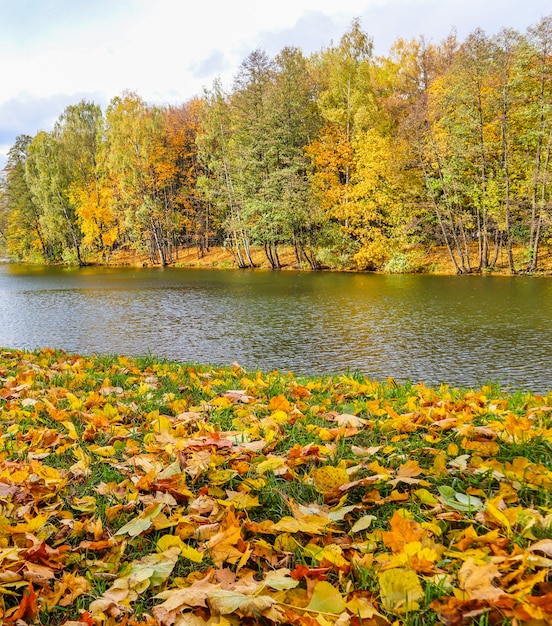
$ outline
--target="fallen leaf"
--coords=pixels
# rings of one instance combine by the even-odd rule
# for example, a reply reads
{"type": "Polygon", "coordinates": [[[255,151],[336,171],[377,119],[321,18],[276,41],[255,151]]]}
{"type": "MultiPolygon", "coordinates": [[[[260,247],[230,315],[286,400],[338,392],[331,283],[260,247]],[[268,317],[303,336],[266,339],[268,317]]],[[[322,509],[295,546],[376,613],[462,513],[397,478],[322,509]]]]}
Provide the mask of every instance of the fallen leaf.
{"type": "Polygon", "coordinates": [[[417,574],[412,570],[404,568],[394,568],[381,572],[378,576],[378,580],[380,588],[380,596],[384,609],[390,612],[401,614],[414,612],[419,610],[419,601],[425,596],[419,579],[417,574]]]}
{"type": "Polygon", "coordinates": [[[307,611],[311,611],[334,615],[338,615],[344,612],[346,608],[346,603],[343,597],[333,585],[326,581],[319,581],[314,587],[312,596],[306,608],[307,611]]]}

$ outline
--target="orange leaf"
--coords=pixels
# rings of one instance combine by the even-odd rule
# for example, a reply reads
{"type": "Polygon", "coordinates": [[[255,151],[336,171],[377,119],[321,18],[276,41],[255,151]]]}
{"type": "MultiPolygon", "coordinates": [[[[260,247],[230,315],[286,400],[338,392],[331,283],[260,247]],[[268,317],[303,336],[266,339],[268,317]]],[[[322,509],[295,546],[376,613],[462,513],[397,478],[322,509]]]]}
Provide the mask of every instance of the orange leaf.
{"type": "Polygon", "coordinates": [[[291,409],[291,404],[283,394],[280,394],[271,398],[269,404],[269,410],[273,412],[277,410],[281,410],[288,413],[291,409]]]}
{"type": "Polygon", "coordinates": [[[395,511],[390,521],[391,531],[386,531],[382,532],[382,539],[385,545],[391,549],[395,553],[401,552],[406,544],[413,542],[420,541],[424,535],[424,531],[418,523],[409,520],[402,514],[398,511],[395,511]]]}
{"type": "Polygon", "coordinates": [[[9,623],[24,619],[33,619],[37,614],[37,596],[33,588],[32,582],[30,582],[28,589],[24,593],[21,601],[14,613],[4,618],[5,623],[9,623]]]}
{"type": "Polygon", "coordinates": [[[290,572],[291,577],[296,580],[300,580],[304,578],[311,578],[319,580],[326,580],[327,576],[326,574],[331,569],[328,567],[314,568],[310,568],[307,566],[301,564],[297,564],[294,570],[290,572]]]}

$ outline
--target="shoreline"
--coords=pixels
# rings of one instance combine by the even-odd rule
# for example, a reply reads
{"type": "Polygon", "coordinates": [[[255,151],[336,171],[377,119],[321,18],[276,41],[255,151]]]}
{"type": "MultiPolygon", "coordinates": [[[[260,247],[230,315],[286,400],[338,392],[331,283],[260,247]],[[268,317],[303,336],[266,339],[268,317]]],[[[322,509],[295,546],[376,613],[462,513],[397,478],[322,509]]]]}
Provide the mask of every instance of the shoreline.
{"type": "MultiPolygon", "coordinates": [[[[413,247],[402,252],[410,261],[410,267],[399,271],[386,270],[385,268],[373,270],[360,268],[353,265],[339,266],[324,266],[319,270],[314,270],[307,266],[298,267],[292,248],[283,247],[279,253],[281,264],[279,269],[271,268],[262,248],[251,248],[251,255],[255,266],[240,269],[293,272],[313,271],[359,273],[396,274],[465,275],[514,276],[521,275],[547,277],[552,276],[552,248],[542,250],[538,270],[534,272],[525,272],[524,249],[515,249],[515,261],[518,272],[510,273],[505,253],[500,255],[497,265],[483,270],[474,270],[462,274],[456,273],[446,247],[434,247],[427,249],[420,247],[413,247]]],[[[182,247],[178,249],[175,259],[164,266],[176,268],[221,269],[239,269],[231,253],[221,245],[210,248],[199,255],[196,247],[182,247]]],[[[115,250],[107,261],[89,260],[82,267],[115,267],[148,268],[163,267],[160,263],[152,263],[147,254],[139,254],[133,251],[123,250],[115,250]]],[[[44,266],[53,265],[70,266],[62,264],[34,263],[16,261],[3,257],[0,264],[15,264],[44,266]]],[[[476,267],[476,255],[475,250],[470,260],[472,265],[476,267]]]]}
{"type": "MultiPolygon", "coordinates": [[[[350,265],[342,267],[334,266],[326,266],[319,270],[312,270],[309,266],[298,267],[292,248],[282,248],[279,254],[283,266],[279,269],[271,269],[262,248],[252,248],[252,256],[255,266],[242,269],[277,271],[319,271],[386,274],[413,274],[460,275],[455,270],[446,247],[435,247],[428,249],[420,247],[407,249],[404,254],[411,255],[413,268],[406,271],[387,271],[383,269],[373,270],[363,269],[350,265]]],[[[165,267],[177,267],[215,269],[239,269],[229,251],[220,246],[209,248],[199,257],[196,247],[180,248],[174,261],[165,267]]],[[[543,249],[540,260],[539,270],[531,273],[523,270],[524,251],[520,249],[515,251],[516,266],[520,268],[515,274],[510,273],[505,253],[501,254],[496,266],[479,271],[473,270],[462,275],[497,275],[512,276],[517,275],[552,276],[552,247],[548,250],[543,249]]],[[[93,263],[89,265],[117,267],[163,267],[157,263],[151,263],[146,255],[139,255],[124,251],[117,251],[107,263],[93,263]]],[[[471,261],[476,266],[475,252],[471,261]]]]}

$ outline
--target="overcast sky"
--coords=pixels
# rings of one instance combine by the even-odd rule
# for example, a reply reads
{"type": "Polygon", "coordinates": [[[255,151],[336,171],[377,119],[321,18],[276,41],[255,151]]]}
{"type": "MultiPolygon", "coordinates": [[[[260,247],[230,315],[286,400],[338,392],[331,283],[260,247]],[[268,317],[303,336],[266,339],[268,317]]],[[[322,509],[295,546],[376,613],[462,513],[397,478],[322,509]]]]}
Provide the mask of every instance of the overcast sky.
{"type": "Polygon", "coordinates": [[[276,0],[272,2],[261,0],[0,0],[0,169],[5,163],[5,155],[19,133],[34,136],[39,130],[51,130],[54,122],[68,105],[77,103],[84,98],[105,107],[111,99],[128,88],[150,103],[179,104],[198,94],[218,76],[228,88],[241,61],[255,48],[263,48],[272,56],[288,45],[296,45],[307,55],[339,40],[354,18],[359,17],[363,28],[373,39],[376,54],[386,54],[396,38],[424,35],[428,40],[438,42],[455,29],[461,41],[478,26],[493,35],[503,26],[523,31],[551,12],[550,0],[276,0]]]}

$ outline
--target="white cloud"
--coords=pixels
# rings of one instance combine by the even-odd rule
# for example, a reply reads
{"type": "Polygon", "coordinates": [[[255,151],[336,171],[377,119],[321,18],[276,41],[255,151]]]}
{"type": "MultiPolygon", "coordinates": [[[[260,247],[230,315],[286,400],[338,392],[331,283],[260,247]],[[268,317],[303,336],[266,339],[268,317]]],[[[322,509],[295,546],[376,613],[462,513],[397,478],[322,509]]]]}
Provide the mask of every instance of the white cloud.
{"type": "MultiPolygon", "coordinates": [[[[522,30],[550,11],[548,0],[373,0],[281,0],[277,3],[266,3],[255,0],[212,0],[202,3],[177,0],[3,0],[0,4],[2,79],[0,83],[0,112],[6,116],[0,124],[0,142],[10,144],[18,133],[34,134],[40,128],[46,129],[67,105],[86,98],[104,106],[112,98],[128,88],[152,103],[180,103],[201,92],[218,74],[228,86],[239,64],[251,50],[260,46],[273,56],[285,45],[298,45],[308,54],[340,38],[354,17],[361,17],[363,27],[373,39],[377,53],[385,54],[396,37],[411,37],[423,34],[429,39],[440,40],[455,26],[461,39],[479,25],[492,34],[504,25],[522,30]],[[60,106],[52,119],[54,103],[60,106]]],[[[4,162],[0,153],[0,168],[4,162]]]]}

